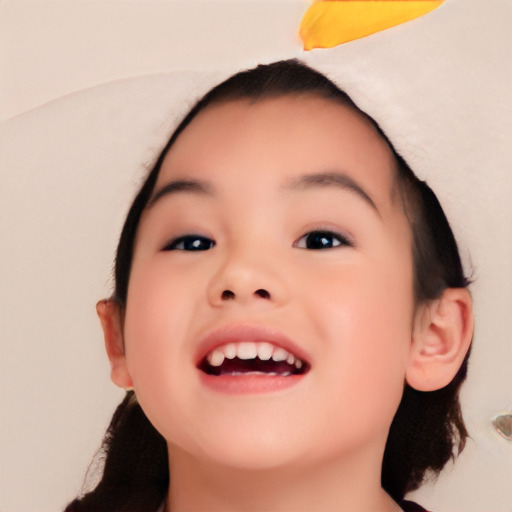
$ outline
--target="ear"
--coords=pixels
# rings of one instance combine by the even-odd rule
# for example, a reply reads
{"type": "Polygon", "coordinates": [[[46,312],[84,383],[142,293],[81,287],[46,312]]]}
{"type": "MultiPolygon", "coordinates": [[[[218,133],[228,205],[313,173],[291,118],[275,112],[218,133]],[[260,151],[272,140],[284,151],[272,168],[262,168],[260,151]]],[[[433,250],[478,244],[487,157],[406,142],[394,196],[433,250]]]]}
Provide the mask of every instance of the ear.
{"type": "Polygon", "coordinates": [[[413,388],[419,391],[431,391],[439,389],[449,384],[459,369],[470,347],[473,334],[474,321],[471,295],[465,288],[448,288],[443,293],[441,297],[425,305],[419,307],[414,319],[413,336],[406,372],[406,381],[413,388]]]}
{"type": "Polygon", "coordinates": [[[122,388],[127,389],[131,389],[133,385],[127,367],[124,346],[121,309],[119,304],[112,300],[100,300],[95,307],[103,330],[106,350],[111,366],[111,379],[113,383],[122,388]]]}

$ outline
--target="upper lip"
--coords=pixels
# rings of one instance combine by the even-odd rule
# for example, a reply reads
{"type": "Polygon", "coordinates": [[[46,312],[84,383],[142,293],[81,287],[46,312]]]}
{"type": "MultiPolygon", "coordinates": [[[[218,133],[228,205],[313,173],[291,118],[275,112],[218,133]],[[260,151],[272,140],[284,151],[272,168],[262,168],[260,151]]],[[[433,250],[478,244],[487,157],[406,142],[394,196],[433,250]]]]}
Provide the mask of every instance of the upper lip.
{"type": "Polygon", "coordinates": [[[198,346],[195,359],[198,366],[209,352],[220,346],[230,343],[246,341],[255,342],[267,342],[282,348],[289,352],[307,364],[310,360],[310,357],[305,350],[294,342],[287,336],[277,329],[268,326],[249,324],[229,324],[217,328],[210,331],[203,337],[198,346]]]}

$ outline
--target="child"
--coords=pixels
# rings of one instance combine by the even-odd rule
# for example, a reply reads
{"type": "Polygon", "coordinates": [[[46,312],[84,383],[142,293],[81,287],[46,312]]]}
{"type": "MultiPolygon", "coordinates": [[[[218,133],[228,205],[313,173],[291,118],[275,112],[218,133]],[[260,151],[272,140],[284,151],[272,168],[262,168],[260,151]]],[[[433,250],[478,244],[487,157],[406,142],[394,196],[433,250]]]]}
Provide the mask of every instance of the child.
{"type": "Polygon", "coordinates": [[[237,74],[209,92],[183,120],[167,144],[130,208],[118,245],[113,298],[97,303],[114,382],[128,393],[116,411],[103,441],[104,473],[96,489],[69,504],[66,511],[333,511],[388,511],[425,509],[403,499],[406,493],[419,487],[427,472],[437,474],[463,447],[467,436],[457,395],[464,379],[473,329],[472,305],[455,240],[436,197],[426,184],[417,179],[374,121],[323,75],[295,61],[283,61],[237,74]]]}

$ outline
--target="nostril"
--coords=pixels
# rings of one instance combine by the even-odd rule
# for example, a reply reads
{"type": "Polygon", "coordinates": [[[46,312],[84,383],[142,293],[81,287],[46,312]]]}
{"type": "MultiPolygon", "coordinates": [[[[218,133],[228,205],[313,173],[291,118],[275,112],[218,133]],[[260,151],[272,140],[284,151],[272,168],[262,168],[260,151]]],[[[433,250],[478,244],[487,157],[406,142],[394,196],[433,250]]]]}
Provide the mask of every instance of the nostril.
{"type": "Polygon", "coordinates": [[[259,289],[255,291],[255,294],[260,297],[265,299],[269,299],[270,298],[270,294],[267,290],[263,289],[259,289]]]}
{"type": "Polygon", "coordinates": [[[235,294],[230,290],[224,290],[221,296],[222,300],[230,300],[235,298],[235,294]]]}

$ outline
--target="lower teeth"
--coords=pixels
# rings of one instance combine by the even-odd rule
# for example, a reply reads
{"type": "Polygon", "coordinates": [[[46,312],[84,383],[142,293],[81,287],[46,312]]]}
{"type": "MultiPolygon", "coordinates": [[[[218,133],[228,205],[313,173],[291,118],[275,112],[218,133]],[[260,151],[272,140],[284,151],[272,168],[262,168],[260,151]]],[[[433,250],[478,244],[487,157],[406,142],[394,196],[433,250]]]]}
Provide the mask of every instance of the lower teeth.
{"type": "Polygon", "coordinates": [[[287,371],[287,372],[280,373],[272,372],[266,372],[253,371],[249,372],[234,372],[226,373],[223,375],[240,376],[248,376],[252,375],[265,376],[287,376],[291,375],[291,372],[287,371]]]}

